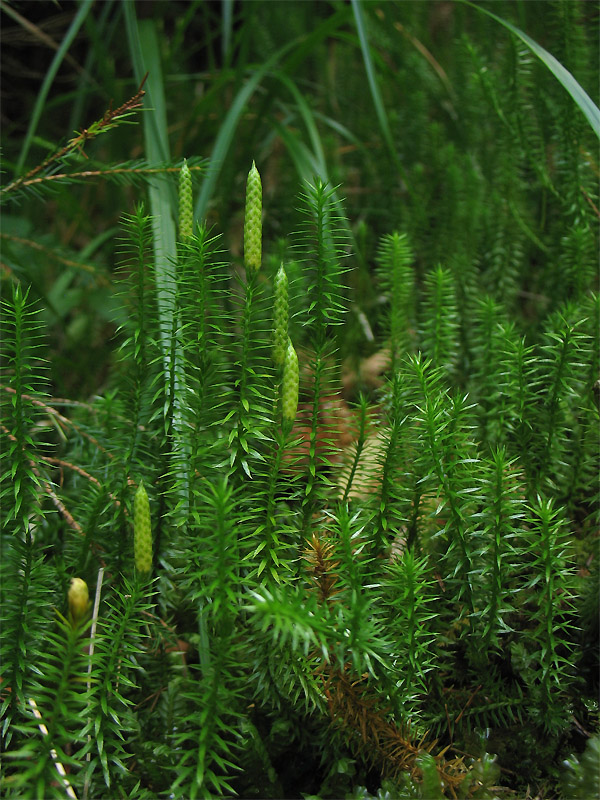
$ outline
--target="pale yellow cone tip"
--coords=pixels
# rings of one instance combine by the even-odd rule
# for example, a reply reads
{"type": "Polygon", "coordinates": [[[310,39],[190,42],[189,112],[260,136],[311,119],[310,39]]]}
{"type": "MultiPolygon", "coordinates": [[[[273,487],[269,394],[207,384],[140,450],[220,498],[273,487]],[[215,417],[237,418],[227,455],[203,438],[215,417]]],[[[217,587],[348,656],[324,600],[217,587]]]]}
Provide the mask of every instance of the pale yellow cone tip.
{"type": "Polygon", "coordinates": [[[89,593],[87,585],[85,581],[79,578],[72,578],[70,587],[68,593],[68,600],[70,616],[74,624],[78,624],[86,615],[89,609],[89,593]]]}

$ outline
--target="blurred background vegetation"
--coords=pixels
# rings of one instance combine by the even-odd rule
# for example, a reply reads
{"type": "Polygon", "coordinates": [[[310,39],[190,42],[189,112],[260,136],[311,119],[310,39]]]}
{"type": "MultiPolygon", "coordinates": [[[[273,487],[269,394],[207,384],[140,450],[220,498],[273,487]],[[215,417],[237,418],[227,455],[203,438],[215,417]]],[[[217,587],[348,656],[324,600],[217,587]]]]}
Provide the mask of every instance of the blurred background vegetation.
{"type": "MultiPolygon", "coordinates": [[[[334,185],[348,225],[347,276],[350,312],[339,327],[339,350],[354,390],[369,387],[364,360],[379,353],[387,334],[388,299],[378,273],[381,237],[394,231],[407,235],[414,257],[416,292],[402,297],[412,328],[405,332],[407,352],[445,337],[453,345],[443,365],[450,383],[476,403],[485,443],[501,440],[496,389],[504,362],[489,359],[500,322],[549,361],[559,311],[571,326],[586,325],[585,381],[539,368],[532,393],[545,397],[548,373],[590,413],[598,350],[591,293],[598,288],[598,141],[587,119],[554,75],[520,39],[484,12],[490,11],[519,28],[556,58],[597,104],[599,3],[570,0],[517,0],[475,3],[441,0],[416,2],[195,0],[36,2],[0,0],[2,23],[2,283],[21,282],[41,310],[50,349],[47,389],[54,399],[87,400],[100,393],[109,398],[125,313],[122,300],[122,219],[143,199],[149,212],[176,220],[177,165],[192,158],[196,217],[215,227],[234,270],[241,266],[246,175],[255,159],[263,184],[265,283],[284,257],[291,281],[302,286],[301,269],[294,259],[301,182],[317,177],[334,185]],[[94,124],[135,96],[143,82],[144,105],[100,134],[94,124]],[[81,146],[32,172],[77,136],[81,146]],[[160,184],[162,198],[172,196],[171,205],[157,203],[151,192],[160,184]]],[[[523,796],[529,781],[559,780],[553,741],[541,748],[534,734],[516,737],[514,728],[504,728],[494,745],[512,789],[523,796]]],[[[598,508],[590,492],[573,502],[580,578],[589,574],[598,508]]],[[[589,688],[597,689],[597,595],[589,591],[589,625],[581,669],[589,688]]],[[[598,723],[598,702],[582,694],[579,727],[567,742],[580,752],[598,723]]],[[[569,443],[571,417],[565,416],[561,430],[569,443]]],[[[302,348],[302,330],[292,330],[292,339],[302,348]]],[[[589,434],[588,421],[580,427],[581,440],[589,434]]]]}
{"type": "MultiPolygon", "coordinates": [[[[352,232],[351,281],[355,288],[354,311],[344,332],[343,352],[367,355],[377,335],[380,301],[372,273],[379,236],[395,229],[408,233],[415,246],[418,282],[438,262],[450,267],[458,261],[483,271],[485,289],[498,294],[526,328],[552,309],[553,284],[568,282],[567,292],[578,293],[577,270],[561,267],[567,248],[577,249],[578,241],[560,243],[568,231],[596,222],[597,147],[587,122],[559,83],[522,42],[477,9],[459,2],[235,2],[231,1],[76,2],[2,2],[2,124],[4,184],[36,166],[70,138],[134,95],[146,70],[146,110],[73,154],[67,171],[95,170],[151,158],[152,125],[165,162],[196,156],[210,161],[196,184],[197,214],[214,224],[234,258],[240,255],[245,175],[254,158],[261,171],[264,189],[266,254],[276,260],[290,248],[286,239],[296,224],[297,193],[301,180],[317,175],[338,185],[352,232]]],[[[112,286],[118,259],[119,220],[147,189],[122,175],[119,184],[101,177],[45,184],[45,191],[23,193],[2,211],[2,277],[31,283],[45,310],[54,358],[52,380],[58,396],[85,397],[102,389],[112,356],[116,320],[112,286]]],[[[480,3],[522,29],[557,58],[595,100],[598,57],[598,3],[533,1],[480,3]]]]}

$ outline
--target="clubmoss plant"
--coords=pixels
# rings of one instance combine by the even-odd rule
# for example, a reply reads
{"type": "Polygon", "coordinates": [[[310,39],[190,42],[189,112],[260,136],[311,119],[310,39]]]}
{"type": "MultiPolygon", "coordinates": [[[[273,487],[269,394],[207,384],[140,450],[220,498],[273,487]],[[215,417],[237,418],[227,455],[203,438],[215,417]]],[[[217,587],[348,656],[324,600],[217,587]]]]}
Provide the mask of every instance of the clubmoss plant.
{"type": "MultiPolygon", "coordinates": [[[[192,73],[178,74],[197,15],[185,15],[158,48],[155,9],[138,21],[135,4],[107,4],[88,20],[95,42],[124,19],[136,71],[149,67],[146,145],[154,163],[118,162],[97,171],[96,138],[140,106],[141,93],[33,168],[25,167],[2,191],[3,202],[18,198],[2,236],[7,285],[2,301],[0,458],[2,627],[0,699],[3,757],[2,794],[8,798],[150,798],[259,797],[518,798],[530,793],[561,800],[590,791],[598,726],[597,684],[598,520],[597,454],[600,304],[593,256],[598,250],[593,128],[533,50],[471,5],[366,4],[359,0],[345,5],[267,4],[202,5],[208,44],[202,86],[184,108],[176,102],[192,73]],[[96,256],[112,229],[117,186],[95,193],[111,210],[102,232],[67,227],[69,193],[56,192],[59,226],[43,238],[39,202],[52,185],[78,187],[100,173],[105,182],[152,176],[149,205],[123,198],[129,207],[115,252],[96,256]],[[87,368],[86,383],[69,383],[67,365],[92,345],[70,337],[83,320],[101,320],[102,368],[87,368]],[[194,205],[191,179],[199,160],[164,157],[192,131],[213,153],[194,205]],[[89,176],[77,163],[89,144],[89,176]],[[86,587],[98,587],[92,616],[86,587]],[[213,101],[227,97],[226,117],[213,101]]],[[[553,2],[552,23],[543,29],[527,3],[520,7],[523,19],[584,83],[595,49],[583,23],[587,4],[553,2]]],[[[82,81],[74,113],[91,96],[82,81]]],[[[26,161],[32,138],[14,163],[26,161]]]]}
{"type": "MultiPolygon", "coordinates": [[[[273,293],[249,274],[240,311],[225,304],[222,256],[202,225],[181,248],[177,277],[175,342],[184,360],[176,382],[154,345],[160,325],[142,267],[148,247],[148,220],[141,207],[128,222],[129,296],[136,308],[117,368],[115,389],[72,423],[70,451],[59,462],[74,475],[64,491],[50,485],[43,448],[30,434],[33,409],[48,406],[34,379],[23,392],[29,349],[16,348],[39,318],[17,290],[9,303],[8,351],[16,366],[7,396],[16,398],[9,436],[15,467],[37,481],[10,489],[12,544],[6,563],[14,586],[27,584],[30,597],[49,588],[54,570],[34,555],[32,533],[14,531],[24,508],[53,524],[40,501],[40,486],[71,523],[65,557],[85,575],[100,558],[117,580],[100,605],[90,669],[91,693],[83,705],[72,692],[68,679],[79,656],[47,614],[36,614],[16,596],[6,605],[11,637],[22,649],[7,653],[5,674],[14,690],[5,699],[12,766],[4,785],[13,793],[34,775],[19,742],[36,729],[25,704],[32,693],[46,718],[45,693],[56,683],[78,745],[68,757],[62,716],[51,717],[48,734],[70,772],[69,783],[100,795],[135,790],[138,778],[127,764],[134,755],[156,784],[181,797],[238,792],[239,730],[256,731],[243,740],[265,759],[274,757],[265,722],[284,713],[298,725],[309,718],[322,721],[320,745],[330,752],[346,749],[401,785],[404,772],[417,784],[428,771],[419,754],[430,753],[439,785],[449,797],[470,786],[486,757],[470,770],[444,748],[486,726],[500,735],[514,726],[557,743],[568,728],[578,670],[574,565],[567,546],[573,511],[582,507],[584,519],[596,501],[591,477],[593,452],[586,442],[598,414],[592,399],[594,340],[590,334],[596,299],[568,303],[544,321],[539,342],[519,337],[491,299],[483,299],[473,320],[475,367],[469,381],[480,402],[456,386],[462,355],[458,329],[439,322],[452,295],[453,276],[439,267],[426,281],[420,337],[436,363],[421,352],[401,356],[410,320],[406,300],[407,272],[400,269],[401,288],[391,294],[393,371],[383,388],[379,410],[360,399],[357,438],[342,484],[333,478],[335,447],[317,451],[320,438],[332,436],[333,422],[323,425],[323,401],[328,398],[335,365],[335,329],[343,320],[344,294],[330,193],[319,185],[304,195],[309,229],[304,335],[314,354],[307,383],[309,419],[298,417],[300,373],[296,349],[288,338],[281,379],[281,417],[271,418],[276,378],[272,360],[272,319],[281,309],[282,269],[273,276],[273,293]],[[177,406],[184,407],[191,451],[184,476],[170,450],[177,406]],[[139,584],[120,578],[134,567],[140,576],[150,575],[156,549],[157,595],[148,603],[139,584]],[[129,520],[120,498],[134,464],[143,471],[129,520]],[[164,725],[148,720],[152,752],[138,730],[152,697],[164,725]],[[18,652],[37,652],[47,679],[43,687],[18,652]],[[146,481],[157,495],[156,540],[153,549],[146,481]],[[69,668],[58,674],[58,659],[40,654],[46,641],[53,641],[69,668]],[[377,456],[367,464],[371,419],[376,427],[377,456]],[[134,523],[134,556],[118,539],[134,523]],[[84,732],[91,718],[97,733],[90,746],[84,732]],[[103,461],[106,475],[100,483],[95,459],[103,461]],[[175,402],[176,388],[185,377],[186,390],[175,402]],[[338,733],[329,741],[325,734],[330,721],[338,733]],[[575,471],[574,453],[585,460],[575,471]],[[577,437],[566,434],[575,420],[577,437]]],[[[76,579],[69,595],[72,621],[83,623],[88,604],[83,579],[76,579]]],[[[55,769],[52,757],[35,775],[51,788],[55,769]]],[[[391,270],[395,255],[384,252],[381,265],[391,270]]]]}

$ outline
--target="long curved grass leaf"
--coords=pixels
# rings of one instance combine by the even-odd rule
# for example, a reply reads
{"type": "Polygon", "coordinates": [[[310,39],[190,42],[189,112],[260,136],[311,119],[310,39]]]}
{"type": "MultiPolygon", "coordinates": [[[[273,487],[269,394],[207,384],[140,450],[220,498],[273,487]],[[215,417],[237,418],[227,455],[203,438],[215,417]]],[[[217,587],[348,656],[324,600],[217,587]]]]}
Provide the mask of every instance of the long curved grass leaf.
{"type": "Polygon", "coordinates": [[[360,0],[352,0],[352,6],[366,73],[373,102],[380,126],[386,142],[395,159],[397,159],[397,155],[390,129],[387,116],[375,74],[360,0]]]}
{"type": "Polygon", "coordinates": [[[340,136],[357,147],[356,148],[364,152],[364,145],[346,126],[329,116],[317,111],[313,111],[314,118],[320,120],[340,136]]]}
{"type": "Polygon", "coordinates": [[[22,171],[45,104],[48,93],[60,66],[68,50],[79,30],[91,8],[94,0],[83,0],[81,5],[49,67],[37,97],[31,116],[28,129],[16,165],[15,174],[20,175],[22,171]]]}
{"type": "Polygon", "coordinates": [[[396,148],[389,124],[388,118],[378,85],[364,21],[361,0],[351,0],[360,45],[370,90],[379,124],[386,144],[395,166],[407,187],[408,191],[412,193],[407,174],[402,165],[396,148]]]}
{"type": "Polygon", "coordinates": [[[307,181],[316,175],[324,181],[327,180],[322,171],[322,166],[318,159],[302,141],[298,137],[293,134],[285,124],[285,119],[280,123],[277,119],[273,119],[271,124],[276,129],[290,156],[295,166],[297,172],[301,180],[307,181]]]}
{"type": "Polygon", "coordinates": [[[305,124],[312,147],[316,162],[319,166],[319,176],[326,181],[328,180],[326,161],[321,139],[318,131],[314,116],[307,102],[293,80],[287,75],[280,71],[276,71],[272,74],[290,91],[296,103],[305,124]]]}
{"type": "Polygon", "coordinates": [[[74,103],[70,113],[69,124],[70,130],[77,130],[81,127],[84,105],[90,85],[96,85],[97,89],[106,93],[108,89],[105,78],[102,87],[91,75],[96,72],[106,75],[108,70],[106,66],[110,51],[109,46],[122,19],[120,13],[113,15],[114,0],[105,0],[97,19],[93,15],[87,20],[86,32],[91,42],[84,64],[83,71],[79,79],[74,103]]]}
{"type": "Polygon", "coordinates": [[[222,56],[225,64],[230,64],[230,55],[232,35],[233,25],[233,0],[223,0],[222,5],[222,56]]]}
{"type": "Polygon", "coordinates": [[[516,26],[483,7],[464,0],[465,3],[492,18],[520,39],[545,65],[571,96],[588,121],[597,137],[600,138],[600,110],[570,72],[549,52],[516,26]]]}
{"type": "Polygon", "coordinates": [[[340,28],[347,23],[349,15],[349,6],[342,5],[339,9],[315,28],[307,35],[302,37],[299,45],[286,60],[285,65],[286,72],[291,75],[296,75],[300,65],[314,50],[317,44],[322,41],[335,36],[335,32],[340,28]]]}
{"type": "Polygon", "coordinates": [[[210,165],[195,205],[195,214],[197,218],[203,218],[213,194],[221,169],[232,141],[241,116],[247,103],[262,80],[289,52],[293,53],[284,64],[285,71],[291,75],[295,74],[299,65],[312,51],[317,43],[332,35],[347,19],[347,9],[343,7],[322,23],[308,35],[298,37],[282,47],[251,76],[236,96],[220,128],[210,159],[210,165]]]}
{"type": "Polygon", "coordinates": [[[203,218],[211,198],[221,169],[232,141],[241,116],[247,103],[261,81],[273,66],[291,49],[296,45],[298,39],[288,43],[274,54],[271,58],[256,71],[237,94],[219,130],[211,156],[208,171],[195,206],[195,217],[203,218]]]}
{"type": "MultiPolygon", "coordinates": [[[[311,152],[309,147],[288,129],[289,117],[280,121],[275,118],[271,119],[271,124],[277,132],[285,146],[293,162],[301,182],[308,182],[316,176],[326,184],[331,183],[323,152],[320,146],[320,139],[310,110],[307,105],[307,111],[311,118],[311,126],[307,123],[310,137],[316,152],[311,152]],[[310,129],[313,125],[315,129],[311,135],[310,129]]],[[[332,190],[332,200],[336,209],[339,214],[340,222],[345,231],[353,250],[356,251],[356,241],[352,230],[344,214],[342,201],[339,196],[337,190],[332,190]]]]}
{"type": "MultiPolygon", "coordinates": [[[[170,375],[172,358],[174,358],[173,370],[174,382],[173,432],[178,455],[183,497],[187,496],[188,478],[186,457],[189,451],[181,402],[185,380],[182,367],[183,357],[179,347],[171,354],[173,321],[176,310],[175,302],[176,290],[175,268],[177,255],[175,218],[177,198],[173,184],[163,177],[158,177],[149,187],[150,204],[154,237],[154,254],[160,334],[166,375],[170,375]]],[[[169,162],[170,156],[167,125],[167,115],[158,38],[153,20],[143,20],[138,27],[133,3],[126,3],[125,8],[126,25],[136,76],[141,81],[144,75],[148,73],[145,100],[152,112],[144,115],[144,130],[146,153],[151,163],[169,162]]]]}
{"type": "MultiPolygon", "coordinates": [[[[138,26],[133,3],[126,3],[125,16],[130,49],[137,81],[141,81],[147,71],[145,106],[153,111],[144,115],[143,120],[146,154],[150,163],[163,163],[169,161],[166,109],[158,42],[153,22],[148,19],[138,26]]],[[[176,199],[173,187],[163,179],[157,179],[149,189],[151,213],[153,217],[155,264],[161,334],[165,351],[170,347],[166,338],[170,329],[175,292],[174,275],[174,266],[176,254],[176,233],[173,215],[176,199]]]]}

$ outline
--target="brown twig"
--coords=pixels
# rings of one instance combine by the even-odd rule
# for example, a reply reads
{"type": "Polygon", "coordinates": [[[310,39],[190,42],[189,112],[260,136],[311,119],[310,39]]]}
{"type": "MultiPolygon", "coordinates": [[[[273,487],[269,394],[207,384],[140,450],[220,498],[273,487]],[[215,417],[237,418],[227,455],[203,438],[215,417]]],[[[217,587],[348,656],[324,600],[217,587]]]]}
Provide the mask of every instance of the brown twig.
{"type": "Polygon", "coordinates": [[[476,695],[482,687],[481,683],[472,693],[467,702],[462,709],[457,717],[455,718],[454,722],[457,723],[459,722],[465,712],[469,707],[472,703],[476,695]]]}
{"type": "Polygon", "coordinates": [[[87,271],[95,276],[98,285],[109,286],[110,282],[107,276],[101,273],[92,265],[87,264],[71,260],[59,255],[54,251],[28,239],[1,232],[0,237],[18,244],[22,244],[47,255],[66,266],[87,271]]]}
{"type": "Polygon", "coordinates": [[[580,187],[585,199],[591,207],[598,218],[600,219],[600,211],[589,196],[583,187],[580,187]]]}
{"type": "Polygon", "coordinates": [[[86,479],[100,487],[102,486],[98,479],[87,472],[82,468],[69,462],[54,457],[44,456],[41,458],[45,463],[67,468],[73,470],[86,479]]]}
{"type": "MultiPolygon", "coordinates": [[[[41,461],[48,464],[66,468],[74,471],[97,486],[101,489],[104,488],[100,481],[94,476],[87,472],[82,468],[76,465],[58,458],[46,456],[42,456],[41,461]]],[[[121,507],[121,501],[111,493],[107,492],[108,497],[112,500],[115,506],[119,508],[121,507]]],[[[128,478],[127,483],[134,486],[136,485],[132,479],[128,478]]],[[[125,506],[123,510],[125,516],[128,517],[129,513],[125,506]]]]}
{"type": "MultiPolygon", "coordinates": [[[[32,471],[39,480],[46,495],[50,498],[57,509],[66,521],[68,525],[80,535],[83,536],[84,534],[83,530],[54,491],[49,483],[40,472],[33,460],[28,458],[27,461],[32,471]]],[[[17,443],[17,440],[4,425],[0,425],[0,429],[6,434],[10,440],[17,443]]]]}
{"type": "Polygon", "coordinates": [[[385,711],[380,705],[380,698],[370,690],[363,678],[352,680],[349,666],[343,671],[326,666],[323,670],[324,689],[332,721],[343,729],[350,739],[358,740],[358,750],[362,752],[374,763],[379,764],[384,774],[395,776],[406,771],[415,779],[420,779],[422,773],[418,763],[418,757],[425,752],[431,754],[435,761],[438,773],[451,797],[456,798],[456,789],[463,781],[466,774],[462,756],[446,760],[447,747],[434,754],[437,740],[426,740],[426,734],[420,737],[413,735],[409,724],[401,727],[388,720],[385,711]]]}
{"type": "MultiPolygon", "coordinates": [[[[78,434],[89,441],[93,444],[111,460],[115,457],[101,445],[94,437],[82,430],[74,423],[66,417],[60,414],[57,410],[34,397],[27,394],[21,394],[22,398],[41,408],[47,413],[55,418],[59,424],[62,424],[61,429],[66,436],[66,431],[62,426],[66,428],[70,428],[78,434]]],[[[0,389],[12,394],[16,394],[16,390],[11,387],[0,384],[0,389]]]]}
{"type": "MultiPolygon", "coordinates": [[[[426,740],[425,736],[413,738],[410,726],[398,726],[389,720],[378,696],[371,691],[363,676],[357,679],[352,677],[352,669],[348,664],[344,671],[322,662],[316,671],[323,684],[323,688],[332,722],[341,728],[349,740],[374,763],[378,764],[384,773],[394,775],[405,771],[418,780],[422,774],[417,759],[422,752],[432,753],[438,773],[451,797],[456,797],[456,788],[464,780],[465,770],[462,758],[445,759],[446,748],[433,755],[437,740],[426,740]]],[[[335,545],[315,533],[307,544],[304,555],[312,582],[312,591],[317,590],[320,602],[329,606],[336,601],[339,561],[336,557],[335,545]]]]}
{"type": "MultiPolygon", "coordinates": [[[[69,173],[59,173],[51,175],[38,177],[23,182],[21,186],[29,186],[45,182],[68,179],[83,179],[97,177],[103,177],[118,174],[147,175],[156,174],[179,173],[181,167],[150,167],[130,168],[124,167],[104,170],[91,170],[69,173]]],[[[189,166],[190,171],[200,171],[204,167],[199,166],[189,166]]]]}
{"type": "MultiPolygon", "coordinates": [[[[60,46],[56,41],[43,30],[21,15],[13,8],[5,2],[0,2],[0,9],[26,30],[32,37],[36,38],[52,50],[58,51],[60,46]]],[[[75,60],[71,54],[67,52],[64,56],[66,62],[70,64],[77,72],[86,77],[87,80],[100,88],[100,84],[75,60]]]]}
{"type": "Polygon", "coordinates": [[[88,128],[83,129],[64,146],[35,167],[23,176],[17,178],[1,190],[2,194],[8,193],[31,179],[41,171],[63,158],[75,150],[81,151],[86,142],[95,138],[101,133],[108,129],[119,121],[119,119],[142,107],[142,100],[145,94],[143,87],[149,73],[146,73],[135,95],[128,100],[115,110],[110,107],[106,110],[102,118],[88,128]]]}

